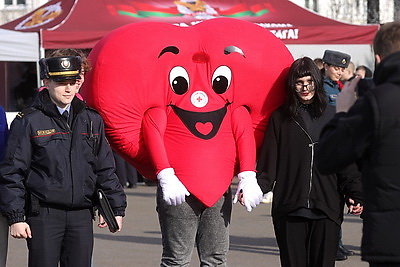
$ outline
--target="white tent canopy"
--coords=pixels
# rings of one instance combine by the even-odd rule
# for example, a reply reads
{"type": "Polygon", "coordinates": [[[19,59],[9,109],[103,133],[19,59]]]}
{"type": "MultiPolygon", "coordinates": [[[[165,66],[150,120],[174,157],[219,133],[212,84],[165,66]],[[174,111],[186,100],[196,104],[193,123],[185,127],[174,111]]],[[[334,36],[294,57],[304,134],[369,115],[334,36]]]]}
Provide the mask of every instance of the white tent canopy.
{"type": "Polygon", "coordinates": [[[29,62],[37,62],[39,58],[39,37],[37,32],[20,32],[2,29],[0,29],[0,61],[6,61],[29,62]]]}
{"type": "MultiPolygon", "coordinates": [[[[38,64],[40,52],[39,45],[39,36],[37,32],[19,32],[10,30],[0,29],[0,61],[9,62],[36,62],[37,66],[38,64]]],[[[6,112],[8,124],[10,127],[11,122],[14,118],[17,112],[6,112]]]]}

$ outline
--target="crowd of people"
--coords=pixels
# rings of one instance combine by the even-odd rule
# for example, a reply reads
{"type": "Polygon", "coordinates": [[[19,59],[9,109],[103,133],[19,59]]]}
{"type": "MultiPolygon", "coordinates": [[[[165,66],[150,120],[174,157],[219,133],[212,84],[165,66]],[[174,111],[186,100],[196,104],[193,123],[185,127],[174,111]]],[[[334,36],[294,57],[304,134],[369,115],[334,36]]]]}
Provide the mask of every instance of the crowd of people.
{"type": "MultiPolygon", "coordinates": [[[[351,214],[363,217],[362,257],[371,267],[400,266],[400,248],[397,244],[400,234],[395,224],[400,216],[400,180],[397,176],[400,170],[400,111],[396,106],[400,100],[400,21],[382,25],[377,33],[373,44],[376,63],[374,73],[364,65],[355,66],[349,54],[333,50],[326,50],[321,58],[302,57],[293,62],[286,77],[286,102],[272,113],[268,122],[260,155],[257,164],[257,183],[251,185],[264,194],[272,193],[272,218],[282,266],[335,266],[335,260],[344,260],[355,253],[343,245],[341,227],[345,205],[351,214]],[[362,79],[369,79],[368,88],[360,88],[362,79]]],[[[79,90],[90,67],[85,54],[75,49],[56,50],[47,57],[40,60],[40,76],[44,84],[32,104],[17,115],[9,130],[4,109],[0,108],[0,267],[6,266],[8,231],[12,237],[26,239],[29,252],[29,266],[91,266],[93,235],[92,222],[97,204],[96,189],[102,189],[109,200],[120,230],[127,203],[124,188],[133,188],[145,178],[110,147],[106,139],[103,120],[97,112],[86,105],[79,94],[79,90]]],[[[157,202],[168,213],[170,205],[182,207],[182,203],[169,203],[158,197],[157,202]]],[[[239,193],[236,200],[244,205],[247,197],[239,193]]],[[[98,227],[107,227],[107,223],[100,215],[98,227]]],[[[180,247],[174,244],[174,251],[179,254],[180,247]]],[[[186,239],[185,234],[174,239],[186,239]]],[[[252,209],[261,202],[254,201],[252,209]]],[[[185,196],[190,206],[191,197],[185,196]]],[[[230,191],[226,194],[230,200],[232,196],[230,191]]],[[[211,247],[208,255],[214,255],[211,247]]],[[[216,204],[223,206],[223,201],[216,204]]]]}

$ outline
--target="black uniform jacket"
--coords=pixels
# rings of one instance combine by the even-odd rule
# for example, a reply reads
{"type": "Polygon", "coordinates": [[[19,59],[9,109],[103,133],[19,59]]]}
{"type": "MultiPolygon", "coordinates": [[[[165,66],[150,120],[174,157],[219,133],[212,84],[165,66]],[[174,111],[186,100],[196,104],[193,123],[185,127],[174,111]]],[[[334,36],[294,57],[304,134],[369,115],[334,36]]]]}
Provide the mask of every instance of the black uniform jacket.
{"type": "Polygon", "coordinates": [[[56,107],[51,101],[47,89],[40,91],[31,107],[18,114],[11,125],[10,136],[7,146],[4,159],[0,166],[0,208],[2,212],[8,219],[9,224],[25,221],[26,201],[32,196],[38,199],[42,205],[50,205],[64,209],[79,209],[90,208],[94,207],[96,187],[103,189],[116,215],[124,215],[126,204],[126,197],[115,173],[115,166],[112,151],[105,137],[103,121],[97,112],[87,107],[84,102],[75,97],[72,102],[73,120],[71,127],[63,120],[56,107]]]}
{"type": "Polygon", "coordinates": [[[365,196],[365,202],[363,216],[362,260],[376,262],[400,262],[400,229],[398,225],[400,221],[400,93],[400,51],[386,57],[378,64],[374,74],[375,88],[365,93],[363,97],[359,98],[347,113],[337,113],[322,131],[321,139],[320,164],[321,170],[327,173],[362,158],[362,179],[365,196]]]}
{"type": "Polygon", "coordinates": [[[362,191],[360,175],[355,165],[351,165],[334,174],[322,175],[315,164],[315,152],[318,148],[318,138],[321,130],[327,121],[332,118],[335,112],[335,107],[328,105],[323,115],[317,119],[311,120],[307,130],[303,119],[299,116],[295,118],[289,116],[284,107],[279,108],[270,117],[257,167],[259,184],[264,193],[273,189],[274,194],[272,208],[272,215],[274,219],[284,216],[300,208],[316,209],[322,211],[332,220],[339,225],[343,219],[344,196],[350,197],[358,202],[362,202],[362,191]]]}

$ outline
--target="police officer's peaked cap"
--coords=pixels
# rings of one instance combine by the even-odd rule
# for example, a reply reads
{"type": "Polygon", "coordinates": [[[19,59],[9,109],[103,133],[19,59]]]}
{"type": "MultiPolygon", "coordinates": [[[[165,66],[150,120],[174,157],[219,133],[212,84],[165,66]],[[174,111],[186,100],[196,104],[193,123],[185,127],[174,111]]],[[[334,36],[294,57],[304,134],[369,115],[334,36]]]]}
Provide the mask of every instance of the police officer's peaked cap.
{"type": "Polygon", "coordinates": [[[80,56],[65,56],[61,57],[42,58],[39,62],[40,66],[40,79],[51,79],[57,82],[80,79],[81,67],[82,60],[80,56]]]}
{"type": "Polygon", "coordinates": [[[328,64],[340,67],[347,68],[350,62],[351,58],[351,56],[345,53],[344,53],[337,51],[329,50],[325,50],[323,57],[323,61],[328,64]]]}

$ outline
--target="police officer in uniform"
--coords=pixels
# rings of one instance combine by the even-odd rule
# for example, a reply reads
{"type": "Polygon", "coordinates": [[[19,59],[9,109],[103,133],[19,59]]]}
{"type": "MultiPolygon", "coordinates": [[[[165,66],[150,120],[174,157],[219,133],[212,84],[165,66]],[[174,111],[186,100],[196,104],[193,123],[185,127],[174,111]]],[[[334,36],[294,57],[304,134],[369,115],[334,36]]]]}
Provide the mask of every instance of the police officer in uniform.
{"type": "MultiPolygon", "coordinates": [[[[327,94],[328,104],[336,106],[336,99],[340,91],[341,80],[346,68],[349,66],[351,58],[348,54],[337,51],[329,50],[325,50],[323,57],[324,65],[324,71],[325,75],[324,80],[324,88],[327,94]]],[[[342,230],[340,230],[338,249],[337,251],[336,258],[337,261],[346,260],[348,256],[354,255],[355,253],[344,246],[342,240],[342,230]]]]}
{"type": "Polygon", "coordinates": [[[104,125],[100,115],[75,96],[78,90],[77,81],[80,77],[81,67],[81,59],[78,55],[40,59],[41,78],[46,88],[39,93],[31,106],[17,115],[11,125],[10,134],[3,161],[0,166],[0,209],[9,222],[11,237],[27,239],[29,253],[29,267],[57,267],[59,263],[64,267],[91,266],[93,243],[93,209],[96,204],[96,189],[102,189],[111,205],[120,229],[126,206],[126,196],[115,173],[113,154],[104,134],[104,125]]]}
{"type": "Polygon", "coordinates": [[[322,59],[324,63],[324,88],[326,91],[329,104],[336,106],[336,100],[337,96],[340,91],[339,84],[343,74],[345,70],[348,66],[351,60],[351,56],[345,53],[337,51],[329,50],[325,50],[324,54],[322,59]]]}

